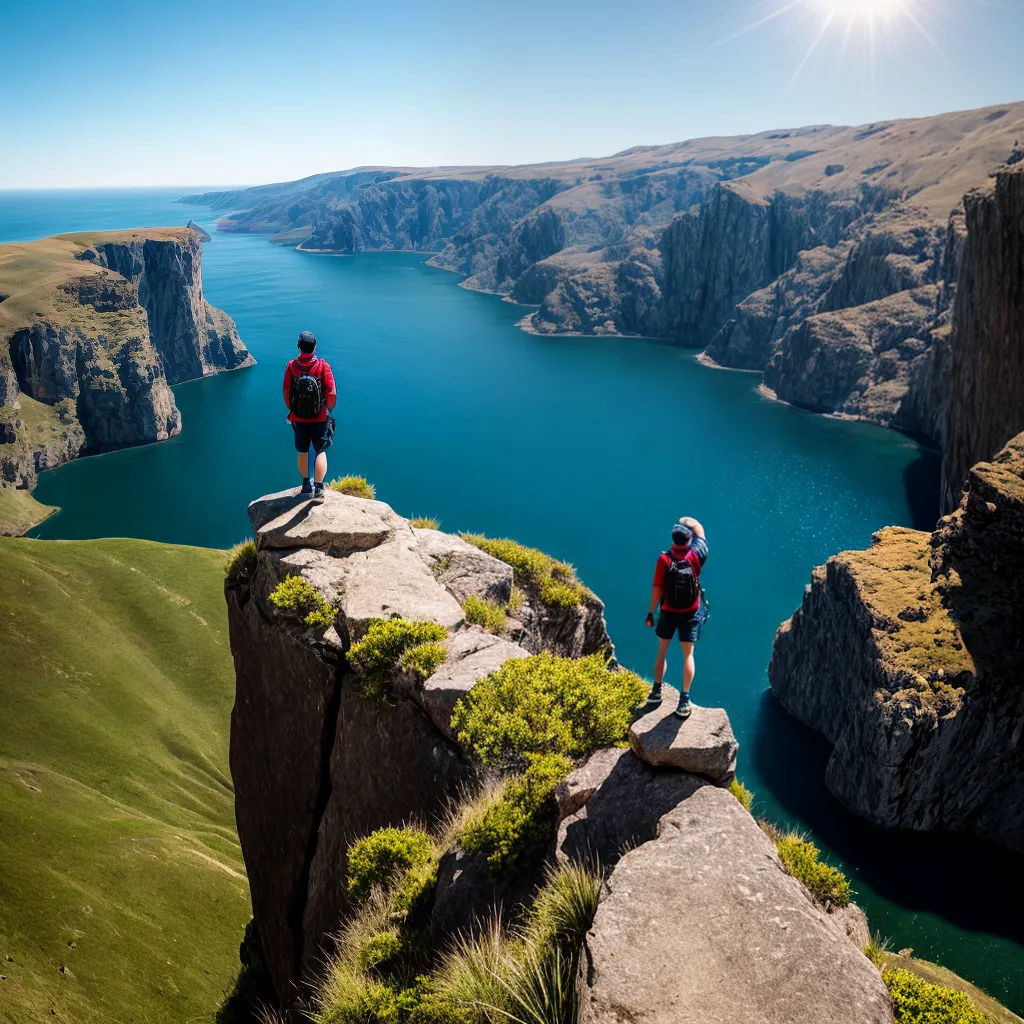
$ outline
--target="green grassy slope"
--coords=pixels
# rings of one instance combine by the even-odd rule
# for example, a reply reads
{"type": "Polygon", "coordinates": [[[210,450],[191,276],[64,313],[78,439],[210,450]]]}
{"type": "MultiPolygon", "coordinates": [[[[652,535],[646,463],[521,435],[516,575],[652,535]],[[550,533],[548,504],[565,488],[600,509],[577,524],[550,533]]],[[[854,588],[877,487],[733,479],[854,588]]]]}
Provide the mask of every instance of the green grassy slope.
{"type": "Polygon", "coordinates": [[[54,508],[43,505],[34,499],[28,491],[0,485],[0,535],[13,536],[20,536],[55,512],[54,508]]]}
{"type": "Polygon", "coordinates": [[[251,911],[234,825],[227,753],[233,675],[221,589],[223,553],[137,541],[47,542],[0,538],[0,976],[0,1021],[163,1022],[209,1021],[237,968],[237,945],[251,911]]]}

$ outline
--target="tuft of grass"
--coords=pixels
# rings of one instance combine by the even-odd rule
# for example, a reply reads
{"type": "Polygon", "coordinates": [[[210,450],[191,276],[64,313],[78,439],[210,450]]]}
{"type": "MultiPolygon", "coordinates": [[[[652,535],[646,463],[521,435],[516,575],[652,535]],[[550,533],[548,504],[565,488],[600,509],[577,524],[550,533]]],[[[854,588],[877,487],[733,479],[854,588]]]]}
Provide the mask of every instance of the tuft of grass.
{"type": "Polygon", "coordinates": [[[579,582],[573,568],[536,549],[527,547],[508,538],[491,539],[479,534],[463,533],[461,538],[513,567],[515,583],[522,588],[536,590],[542,603],[551,608],[568,608],[577,606],[592,595],[590,591],[579,582]]]}
{"type": "Polygon", "coordinates": [[[429,676],[445,660],[446,651],[440,644],[449,634],[445,627],[433,622],[394,618],[370,620],[364,639],[351,646],[347,659],[363,680],[364,695],[373,702],[380,703],[385,702],[387,686],[396,670],[401,667],[417,673],[423,678],[429,676]]]}
{"type": "Polygon", "coordinates": [[[232,547],[228,552],[224,568],[225,581],[232,585],[241,585],[249,582],[257,564],[257,551],[255,541],[251,539],[246,539],[232,547]]]}
{"type": "Polygon", "coordinates": [[[888,939],[883,938],[879,932],[875,932],[871,937],[868,943],[863,950],[865,956],[880,970],[885,966],[887,954],[890,954],[890,944],[888,939]]]}
{"type": "Polygon", "coordinates": [[[776,841],[776,847],[781,861],[788,872],[804,884],[818,903],[844,908],[851,901],[851,887],[845,875],[834,867],[823,862],[820,858],[820,852],[817,846],[798,833],[790,832],[781,835],[776,841]]]}
{"type": "Polygon", "coordinates": [[[739,779],[734,777],[730,783],[728,789],[731,794],[736,798],[746,811],[751,812],[754,795],[739,779]]]}
{"type": "Polygon", "coordinates": [[[478,683],[456,704],[450,724],[459,741],[470,747],[485,764],[494,764],[527,754],[560,753],[574,757],[583,756],[600,747],[623,742],[632,718],[632,710],[646,695],[648,687],[638,676],[625,670],[611,670],[600,653],[575,660],[543,653],[526,658],[509,660],[499,669],[478,683]]]}
{"type": "Polygon", "coordinates": [[[305,626],[313,628],[326,628],[331,626],[337,614],[337,609],[324,599],[311,583],[300,576],[290,576],[277,585],[269,595],[269,601],[285,614],[302,622],[305,626]]]}
{"type": "Polygon", "coordinates": [[[540,860],[552,838],[557,820],[557,807],[554,794],[557,784],[572,770],[572,762],[562,754],[530,755],[529,765],[521,776],[507,779],[489,806],[483,807],[477,818],[466,823],[458,841],[463,848],[471,852],[479,851],[486,854],[489,868],[496,875],[512,879],[540,860]]]}
{"type": "Polygon", "coordinates": [[[0,1018],[14,1022],[63,1019],[88,1024],[134,1019],[152,1024],[211,1019],[239,970],[238,948],[252,910],[236,831],[227,754],[234,681],[223,592],[224,552],[135,540],[52,541],[0,538],[0,705],[5,709],[0,741],[0,857],[3,895],[0,901],[0,1018]]]}
{"type": "Polygon", "coordinates": [[[544,887],[538,892],[526,924],[527,932],[534,944],[547,945],[559,942],[570,948],[581,946],[596,914],[601,890],[601,877],[592,867],[578,863],[567,863],[547,870],[544,887]]]}
{"type": "Polygon", "coordinates": [[[989,1018],[977,1010],[967,995],[952,988],[930,984],[911,972],[900,968],[885,968],[882,972],[882,978],[892,997],[894,1024],[989,1024],[989,1018]]]}
{"type": "Polygon", "coordinates": [[[504,631],[506,623],[506,611],[504,607],[492,601],[471,595],[466,597],[462,605],[465,616],[467,622],[481,626],[489,632],[499,635],[504,631]]]}
{"type": "Polygon", "coordinates": [[[430,517],[421,516],[410,519],[410,525],[415,528],[436,530],[440,530],[440,522],[436,518],[430,517]]]}
{"type": "Polygon", "coordinates": [[[371,500],[375,498],[375,487],[367,481],[365,477],[353,475],[348,475],[332,480],[326,485],[328,489],[353,497],[371,500]]]}

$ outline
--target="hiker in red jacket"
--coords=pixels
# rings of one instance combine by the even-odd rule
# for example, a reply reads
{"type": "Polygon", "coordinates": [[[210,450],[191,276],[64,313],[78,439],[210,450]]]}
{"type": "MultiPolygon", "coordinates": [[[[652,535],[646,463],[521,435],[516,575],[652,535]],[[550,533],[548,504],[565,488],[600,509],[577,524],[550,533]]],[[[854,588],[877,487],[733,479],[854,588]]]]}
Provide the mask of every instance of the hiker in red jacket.
{"type": "Polygon", "coordinates": [[[327,450],[332,443],[335,421],[330,412],[336,405],[337,396],[335,378],[327,361],[315,355],[316,337],[309,331],[303,331],[298,338],[299,355],[286,365],[283,384],[283,397],[289,412],[288,419],[293,427],[299,474],[302,478],[301,495],[311,494],[314,500],[322,500],[327,469],[327,450]],[[314,481],[311,485],[308,467],[308,453],[311,445],[315,451],[314,481]]]}
{"type": "Polygon", "coordinates": [[[698,521],[690,517],[685,517],[672,527],[672,547],[659,556],[655,571],[650,607],[645,621],[648,627],[655,626],[654,611],[660,606],[656,632],[659,639],[659,649],[654,670],[654,684],[647,702],[658,705],[662,699],[662,685],[668,649],[677,630],[684,658],[683,683],[679,704],[674,713],[681,718],[688,718],[691,712],[690,690],[695,672],[694,648],[701,635],[702,626],[707,617],[699,576],[709,551],[704,529],[698,521]]]}

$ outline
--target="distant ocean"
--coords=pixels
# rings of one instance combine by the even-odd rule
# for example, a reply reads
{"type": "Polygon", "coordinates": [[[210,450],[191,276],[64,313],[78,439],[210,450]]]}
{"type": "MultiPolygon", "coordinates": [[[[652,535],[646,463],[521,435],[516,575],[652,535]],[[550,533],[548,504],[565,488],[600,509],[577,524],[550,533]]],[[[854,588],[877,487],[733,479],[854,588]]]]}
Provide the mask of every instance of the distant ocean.
{"type": "MultiPolygon", "coordinates": [[[[445,528],[514,537],[570,562],[606,604],[609,629],[622,662],[649,677],[655,642],[643,624],[656,554],[669,543],[669,525],[682,514],[696,515],[707,527],[711,551],[705,577],[713,612],[698,650],[694,699],[727,708],[741,745],[739,775],[756,794],[755,812],[810,832],[828,856],[847,871],[876,931],[964,975],[1016,1009],[1024,1012],[1024,952],[1020,925],[1006,914],[1006,880],[1018,871],[1009,858],[976,844],[880,834],[843,811],[822,789],[825,744],[780,711],[767,690],[766,672],[775,628],[798,607],[812,568],[839,550],[869,545],[871,533],[886,524],[910,525],[936,482],[935,457],[893,431],[818,417],[760,398],[755,375],[711,371],[694,362],[693,353],[654,341],[534,337],[514,327],[523,309],[459,287],[456,276],[425,266],[424,256],[394,253],[329,258],[269,244],[263,236],[216,235],[203,249],[206,297],[232,315],[258,366],[176,387],[185,429],[167,443],[82,460],[42,476],[36,496],[63,509],[37,531],[43,537],[131,536],[226,548],[247,532],[246,505],[253,497],[298,483],[279,383],[299,330],[314,330],[339,379],[338,436],[330,452],[331,474],[363,473],[399,513],[436,516],[445,528]]],[[[0,193],[0,240],[22,240],[58,232],[199,222],[214,232],[212,212],[174,203],[181,190],[0,193]]],[[[682,665],[673,651],[667,681],[676,683],[682,665]]]]}

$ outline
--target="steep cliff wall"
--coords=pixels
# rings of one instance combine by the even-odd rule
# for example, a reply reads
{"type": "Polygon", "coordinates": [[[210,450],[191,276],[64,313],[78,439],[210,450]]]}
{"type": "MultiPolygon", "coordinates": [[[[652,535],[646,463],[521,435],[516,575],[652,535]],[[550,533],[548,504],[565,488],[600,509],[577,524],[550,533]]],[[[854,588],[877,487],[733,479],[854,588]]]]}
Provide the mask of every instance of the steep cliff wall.
{"type": "MultiPolygon", "coordinates": [[[[478,934],[491,920],[523,920],[544,878],[543,863],[493,871],[486,853],[462,848],[459,823],[436,828],[453,801],[474,796],[484,769],[449,724],[455,703],[489,674],[534,648],[575,658],[610,647],[599,601],[591,596],[574,608],[542,608],[533,588],[506,628],[520,643],[466,625],[459,602],[472,595],[507,602],[512,582],[510,566],[462,539],[431,530],[415,530],[385,504],[329,493],[320,505],[290,491],[257,500],[249,510],[257,545],[230,565],[226,588],[237,685],[230,748],[238,827],[252,895],[255,928],[282,1007],[302,1011],[333,957],[336,937],[355,956],[352,936],[370,935],[366,910],[348,890],[348,846],[377,828],[417,822],[433,829],[442,847],[403,952],[417,963],[417,990],[403,993],[408,1002],[426,997],[454,937],[478,934]],[[373,619],[395,617],[447,627],[446,660],[424,677],[389,662],[383,701],[366,693],[366,667],[351,646],[380,628],[373,619]],[[296,576],[332,607],[314,626],[281,604],[277,586],[296,576]]],[[[584,1020],[611,1022],[640,1015],[653,1022],[747,1022],[756,1006],[764,1018],[798,1024],[892,1024],[891,1003],[879,975],[860,951],[868,934],[860,911],[823,907],[783,868],[773,844],[725,787],[733,777],[738,747],[724,710],[697,708],[684,725],[666,705],[639,709],[628,734],[632,748],[608,747],[582,758],[546,803],[547,865],[590,865],[600,856],[605,882],[577,984],[584,1020]],[[651,967],[664,979],[655,996],[648,985],[651,967]],[[686,957],[687,972],[670,970],[686,957]]],[[[357,1001],[359,967],[345,962],[345,984],[320,989],[322,1013],[357,1001]]],[[[366,970],[378,997],[410,972],[394,964],[366,970]]],[[[597,713],[580,694],[580,715],[597,713]]],[[[514,698],[500,713],[515,716],[514,698]]]]}
{"type": "Polygon", "coordinates": [[[801,608],[777,633],[769,674],[772,690],[785,708],[834,743],[825,778],[828,789],[852,809],[884,827],[975,832],[1017,850],[1024,849],[1024,756],[1020,742],[1024,697],[1021,687],[1020,625],[1024,608],[1024,434],[1013,440],[992,462],[975,465],[957,512],[941,521],[934,535],[899,529],[882,530],[869,551],[841,553],[815,571],[801,608]]]}
{"type": "Polygon", "coordinates": [[[1024,282],[1024,161],[1001,170],[990,184],[966,196],[966,230],[950,343],[949,372],[944,384],[950,395],[943,433],[944,447],[942,501],[945,511],[955,508],[970,466],[989,458],[1012,436],[1024,428],[1024,282]]]}
{"type": "Polygon", "coordinates": [[[228,316],[205,301],[202,289],[200,239],[192,229],[146,232],[117,232],[59,237],[1,248],[0,292],[5,298],[0,307],[0,419],[8,425],[0,439],[0,476],[8,484],[31,489],[39,472],[83,453],[99,452],[165,439],[180,431],[180,417],[169,384],[253,363],[228,316]]]}

